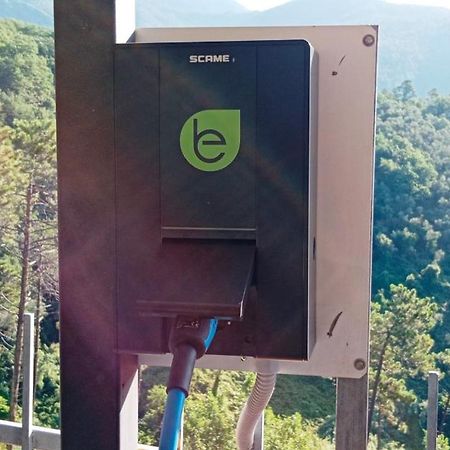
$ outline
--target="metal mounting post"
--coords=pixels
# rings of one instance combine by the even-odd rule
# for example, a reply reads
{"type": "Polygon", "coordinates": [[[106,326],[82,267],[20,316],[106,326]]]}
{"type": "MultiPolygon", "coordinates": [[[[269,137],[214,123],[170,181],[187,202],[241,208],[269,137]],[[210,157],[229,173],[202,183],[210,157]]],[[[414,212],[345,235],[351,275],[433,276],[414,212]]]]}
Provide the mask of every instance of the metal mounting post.
{"type": "MultiPolygon", "coordinates": [[[[60,266],[61,322],[61,411],[62,449],[67,450],[123,450],[137,447],[124,442],[137,442],[136,423],[125,430],[120,426],[120,415],[123,407],[129,411],[121,417],[135,416],[130,410],[131,404],[121,396],[122,388],[133,386],[137,362],[123,361],[117,353],[116,320],[116,281],[114,177],[115,171],[114,152],[113,51],[118,38],[124,41],[126,34],[134,31],[134,0],[57,0],[55,4],[55,43],[59,201],[59,244],[60,266]],[[129,436],[121,444],[121,431],[129,436]],[[126,370],[121,372],[121,363],[126,364],[126,370]],[[124,372],[128,376],[122,380],[124,372]]],[[[134,387],[125,391],[133,395],[134,387]]]]}
{"type": "Polygon", "coordinates": [[[427,450],[436,450],[437,440],[437,433],[438,411],[438,397],[439,391],[438,387],[439,379],[439,373],[431,370],[428,374],[428,394],[427,417],[427,450]]]}
{"type": "Polygon", "coordinates": [[[359,379],[339,378],[337,380],[336,428],[336,450],[365,450],[367,447],[367,416],[368,394],[368,375],[366,374],[359,379]]]}
{"type": "Polygon", "coordinates": [[[23,374],[22,399],[23,404],[22,425],[22,450],[33,450],[33,422],[34,388],[34,314],[25,314],[24,319],[23,362],[22,360],[23,374]]]}

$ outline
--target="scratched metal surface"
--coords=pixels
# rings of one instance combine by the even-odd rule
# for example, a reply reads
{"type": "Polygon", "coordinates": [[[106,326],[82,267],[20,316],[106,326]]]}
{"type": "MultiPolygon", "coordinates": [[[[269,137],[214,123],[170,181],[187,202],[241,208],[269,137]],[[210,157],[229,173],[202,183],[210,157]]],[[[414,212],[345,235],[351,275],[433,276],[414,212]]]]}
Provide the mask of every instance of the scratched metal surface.
{"type": "MultiPolygon", "coordinates": [[[[323,26],[325,27],[158,29],[141,29],[136,31],[136,42],[251,40],[266,39],[307,39],[319,54],[318,151],[317,226],[316,343],[308,362],[267,361],[250,358],[207,356],[198,361],[198,367],[250,370],[276,369],[281,373],[360,378],[367,371],[371,256],[371,234],[372,212],[376,67],[378,30],[372,26],[323,26]],[[374,36],[374,43],[368,47],[363,41],[366,35],[374,36]]],[[[170,365],[170,355],[140,355],[141,364],[158,365],[170,365]]]]}

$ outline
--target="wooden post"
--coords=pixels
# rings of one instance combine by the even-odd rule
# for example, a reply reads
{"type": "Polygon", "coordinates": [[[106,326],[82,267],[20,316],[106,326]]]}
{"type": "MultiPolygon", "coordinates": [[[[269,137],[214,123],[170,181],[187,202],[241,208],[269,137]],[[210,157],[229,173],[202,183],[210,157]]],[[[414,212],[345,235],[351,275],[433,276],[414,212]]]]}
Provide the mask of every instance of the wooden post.
{"type": "Polygon", "coordinates": [[[428,374],[428,394],[427,417],[427,450],[436,450],[437,440],[437,431],[438,409],[438,391],[439,373],[431,370],[428,374]]]}
{"type": "Polygon", "coordinates": [[[337,380],[336,428],[336,450],[366,450],[367,446],[367,434],[368,436],[367,423],[368,389],[368,376],[367,374],[359,379],[339,378],[337,380]]]}
{"type": "MultiPolygon", "coordinates": [[[[58,0],[54,2],[55,14],[55,40],[59,221],[61,352],[61,437],[63,450],[119,450],[120,444],[121,377],[120,358],[117,353],[116,310],[115,195],[113,54],[116,37],[116,19],[133,20],[134,13],[117,17],[116,11],[134,11],[134,0],[58,0]]],[[[134,22],[117,28],[121,35],[134,29],[134,22]]],[[[135,424],[130,424],[129,433],[135,433],[135,424]]]]}

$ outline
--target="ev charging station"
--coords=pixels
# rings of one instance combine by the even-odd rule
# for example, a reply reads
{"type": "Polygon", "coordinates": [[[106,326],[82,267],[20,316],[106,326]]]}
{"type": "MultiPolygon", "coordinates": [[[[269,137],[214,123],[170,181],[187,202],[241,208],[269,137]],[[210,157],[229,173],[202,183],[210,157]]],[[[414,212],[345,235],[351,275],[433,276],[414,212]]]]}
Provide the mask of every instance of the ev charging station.
{"type": "Polygon", "coordinates": [[[106,0],[95,2],[61,0],[55,5],[60,233],[61,294],[62,449],[137,449],[137,369],[140,364],[170,366],[175,355],[169,383],[187,393],[190,379],[176,355],[177,349],[192,346],[190,370],[198,356],[197,367],[361,379],[367,374],[368,354],[377,28],[370,26],[255,28],[135,29],[131,2],[106,0]],[[200,333],[201,349],[191,331],[200,333]]]}
{"type": "Polygon", "coordinates": [[[221,322],[211,352],[216,354],[299,360],[307,360],[314,343],[314,257],[315,141],[311,136],[315,95],[316,60],[313,48],[306,40],[274,40],[201,43],[118,44],[115,51],[115,93],[118,311],[118,338],[120,351],[157,354],[168,353],[167,319],[182,316],[215,317],[221,322]],[[155,337],[143,340],[141,329],[152,328],[155,337]]]}

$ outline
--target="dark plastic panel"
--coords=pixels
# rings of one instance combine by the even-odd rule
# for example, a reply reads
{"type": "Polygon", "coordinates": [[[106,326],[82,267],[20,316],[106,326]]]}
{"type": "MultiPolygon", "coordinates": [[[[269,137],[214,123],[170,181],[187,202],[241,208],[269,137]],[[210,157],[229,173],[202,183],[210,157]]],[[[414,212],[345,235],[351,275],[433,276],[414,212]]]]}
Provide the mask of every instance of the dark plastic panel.
{"type": "Polygon", "coordinates": [[[243,319],[223,324],[209,353],[287,359],[303,359],[307,358],[308,314],[309,110],[310,46],[304,41],[266,41],[262,42],[196,44],[127,44],[116,47],[116,127],[119,350],[154,353],[167,350],[166,342],[169,319],[161,319],[148,314],[173,316],[177,311],[187,313],[191,303],[194,314],[212,313],[214,307],[224,315],[236,319],[245,297],[243,319]],[[204,178],[181,159],[178,140],[180,126],[192,113],[209,108],[242,108],[242,153],[228,168],[204,178]],[[184,64],[186,55],[203,53],[234,53],[239,56],[230,68],[225,64],[206,64],[198,70],[184,64]],[[256,248],[254,275],[250,276],[250,266],[256,248]],[[151,327],[153,339],[141,338],[149,335],[141,330],[151,327]],[[213,303],[202,292],[212,293],[213,303]],[[239,236],[238,229],[244,229],[246,234],[239,236]],[[211,230],[218,229],[220,234],[211,234],[211,230]],[[209,234],[199,231],[203,226],[209,234]],[[169,300],[171,288],[175,294],[169,300]]]}

